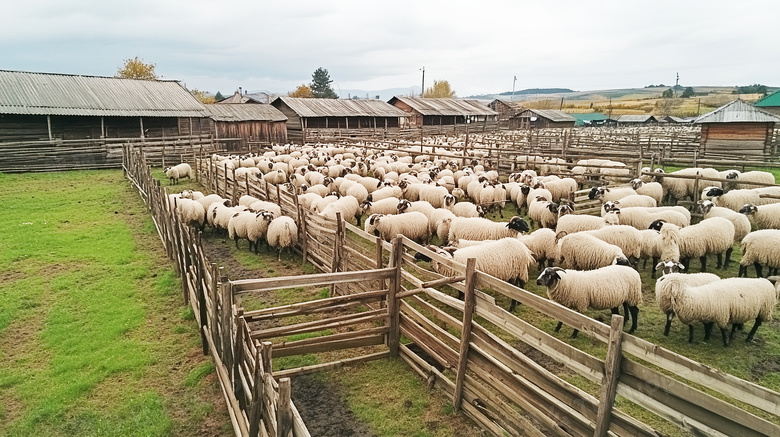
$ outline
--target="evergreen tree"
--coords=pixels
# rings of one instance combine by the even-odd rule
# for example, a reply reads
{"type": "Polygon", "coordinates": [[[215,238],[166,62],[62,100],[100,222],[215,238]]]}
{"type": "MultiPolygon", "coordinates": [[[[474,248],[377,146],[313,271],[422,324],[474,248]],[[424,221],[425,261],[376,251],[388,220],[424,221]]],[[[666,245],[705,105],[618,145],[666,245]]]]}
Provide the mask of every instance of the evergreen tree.
{"type": "Polygon", "coordinates": [[[312,82],[310,86],[313,97],[318,98],[329,98],[333,99],[338,98],[338,96],[330,85],[333,81],[330,77],[327,69],[320,67],[312,74],[312,82]]]}
{"type": "Polygon", "coordinates": [[[224,100],[226,98],[220,93],[222,92],[218,91],[217,92],[214,97],[217,102],[224,100]]]}
{"type": "Polygon", "coordinates": [[[683,98],[687,98],[692,97],[696,94],[695,93],[692,87],[688,87],[682,92],[681,97],[683,98]]]}

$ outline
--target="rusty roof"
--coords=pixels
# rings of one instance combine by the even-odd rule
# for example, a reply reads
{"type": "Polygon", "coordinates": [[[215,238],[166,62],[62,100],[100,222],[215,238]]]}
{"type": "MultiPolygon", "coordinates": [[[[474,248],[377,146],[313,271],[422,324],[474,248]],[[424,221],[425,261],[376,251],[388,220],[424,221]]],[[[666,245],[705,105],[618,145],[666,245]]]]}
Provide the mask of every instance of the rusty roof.
{"type": "Polygon", "coordinates": [[[306,98],[298,98],[283,96],[274,100],[271,104],[278,108],[279,103],[283,103],[292,109],[295,113],[304,118],[319,117],[405,117],[406,115],[403,111],[381,100],[371,99],[328,99],[306,98]]]}
{"type": "Polygon", "coordinates": [[[11,71],[0,70],[0,114],[94,116],[195,117],[207,116],[204,106],[177,81],[163,80],[141,80],[106,77],[11,71]]]}
{"type": "Polygon", "coordinates": [[[395,96],[389,102],[390,104],[399,101],[407,105],[417,112],[425,116],[497,116],[497,112],[482,104],[477,101],[451,98],[429,98],[407,97],[399,97],[395,96]]]}
{"type": "Polygon", "coordinates": [[[260,121],[268,121],[273,122],[286,121],[287,117],[275,107],[267,104],[246,104],[234,103],[232,104],[215,104],[205,105],[211,119],[220,122],[260,121]]]}
{"type": "Polygon", "coordinates": [[[739,99],[733,101],[697,118],[693,123],[726,123],[745,122],[776,123],[780,122],[780,118],[772,114],[751,105],[739,99]]]}

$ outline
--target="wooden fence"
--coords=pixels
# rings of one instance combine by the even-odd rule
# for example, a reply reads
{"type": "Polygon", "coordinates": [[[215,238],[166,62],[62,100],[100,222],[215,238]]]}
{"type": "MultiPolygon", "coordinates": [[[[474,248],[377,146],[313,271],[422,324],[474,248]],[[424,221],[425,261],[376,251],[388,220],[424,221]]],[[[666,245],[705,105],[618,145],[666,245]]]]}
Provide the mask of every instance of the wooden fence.
{"type": "Polygon", "coordinates": [[[157,166],[174,165],[184,161],[194,161],[194,157],[200,157],[224,150],[234,139],[225,139],[215,140],[209,136],[187,136],[168,138],[116,138],[15,142],[0,142],[0,172],[12,173],[19,172],[41,172],[86,169],[121,168],[123,163],[123,148],[127,143],[144,149],[148,163],[157,166]]]}
{"type": "MultiPolygon", "coordinates": [[[[229,282],[202,256],[197,235],[177,222],[158,184],[151,182],[142,155],[128,150],[127,174],[151,206],[161,236],[180,270],[186,294],[203,329],[204,345],[214,355],[237,429],[243,425],[250,433],[254,417],[262,417],[260,428],[277,431],[282,428],[278,406],[255,402],[276,386],[256,382],[336,367],[345,364],[337,361],[306,368],[290,369],[269,374],[263,357],[305,353],[368,345],[387,349],[357,357],[362,360],[398,355],[432,385],[452,396],[454,406],[493,435],[604,435],[657,436],[659,432],[614,405],[616,394],[693,434],[747,436],[780,435],[780,393],[776,392],[709,367],[622,331],[622,320],[616,317],[609,326],[483,273],[441,257],[402,237],[386,243],[343,221],[330,222],[304,211],[286,188],[266,184],[255,178],[241,179],[207,159],[198,161],[199,180],[215,193],[235,199],[245,193],[280,204],[284,213],[298,219],[301,235],[299,248],[305,259],[329,274],[229,282]],[[330,285],[332,292],[328,299],[248,313],[232,304],[235,294],[303,284],[330,285]],[[592,355],[554,337],[496,305],[496,298],[512,298],[536,311],[567,324],[602,345],[603,357],[592,355]],[[284,315],[311,314],[346,308],[357,302],[367,302],[368,311],[297,323],[266,333],[255,323],[263,317],[281,321],[284,315]],[[339,326],[341,322],[369,323],[354,334],[341,332],[295,344],[263,344],[272,336],[339,326]],[[571,372],[602,387],[598,393],[588,392],[562,379],[523,351],[532,348],[546,360],[560,363],[571,372]],[[422,252],[453,271],[453,277],[445,277],[416,265],[410,252],[422,252]],[[447,289],[463,293],[464,300],[456,299],[447,289]],[[400,334],[414,344],[400,344],[400,334]],[[424,350],[427,360],[416,353],[424,350]]],[[[287,404],[280,378],[272,398],[287,404]]]]}

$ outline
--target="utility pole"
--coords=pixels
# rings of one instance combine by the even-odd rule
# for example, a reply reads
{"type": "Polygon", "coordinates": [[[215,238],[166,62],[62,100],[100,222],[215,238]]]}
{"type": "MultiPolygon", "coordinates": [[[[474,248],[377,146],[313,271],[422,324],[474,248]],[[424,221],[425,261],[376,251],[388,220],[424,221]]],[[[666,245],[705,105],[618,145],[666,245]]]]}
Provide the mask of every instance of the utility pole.
{"type": "Polygon", "coordinates": [[[559,110],[562,110],[564,102],[564,97],[562,97],[561,100],[560,106],[559,110]]]}
{"type": "Polygon", "coordinates": [[[424,90],[425,92],[424,84],[425,68],[424,65],[421,69],[422,73],[422,81],[421,94],[420,98],[424,97],[424,90]]]}
{"type": "Polygon", "coordinates": [[[679,73],[676,73],[676,81],[675,86],[673,90],[673,97],[676,96],[676,92],[679,86],[679,73]]]}
{"type": "Polygon", "coordinates": [[[513,101],[515,92],[515,88],[516,80],[517,80],[516,76],[514,76],[513,83],[512,93],[510,101],[513,101]]]}

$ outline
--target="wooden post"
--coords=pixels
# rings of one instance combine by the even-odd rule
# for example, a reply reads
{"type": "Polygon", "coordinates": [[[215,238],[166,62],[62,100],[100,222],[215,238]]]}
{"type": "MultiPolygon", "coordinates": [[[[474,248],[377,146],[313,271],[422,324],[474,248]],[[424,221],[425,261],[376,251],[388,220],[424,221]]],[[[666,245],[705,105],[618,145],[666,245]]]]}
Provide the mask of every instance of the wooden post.
{"type": "Polygon", "coordinates": [[[272,374],[272,342],[268,341],[265,341],[261,343],[262,345],[261,353],[262,359],[262,372],[265,374],[272,374]]]}
{"type": "Polygon", "coordinates": [[[227,196],[227,174],[228,170],[227,163],[224,164],[224,169],[223,188],[223,193],[222,197],[226,198],[227,196]]]}
{"type": "Polygon", "coordinates": [[[231,356],[231,349],[232,343],[231,339],[232,335],[232,322],[231,318],[232,314],[232,285],[225,276],[222,281],[221,298],[220,324],[221,332],[221,340],[222,344],[221,359],[225,364],[226,368],[230,369],[232,363],[231,356]]]}
{"type": "Polygon", "coordinates": [[[291,387],[290,378],[282,378],[278,381],[279,393],[277,409],[277,437],[292,437],[293,421],[291,406],[291,387]]]}
{"type": "MultiPolygon", "coordinates": [[[[199,312],[200,324],[200,330],[203,352],[204,355],[208,355],[209,351],[208,342],[206,338],[207,315],[206,300],[205,294],[207,285],[205,283],[205,267],[199,258],[197,265],[197,286],[196,284],[197,291],[199,312]]],[[[202,247],[201,244],[202,232],[199,231],[197,235],[197,247],[202,247]]]]}
{"type": "MultiPolygon", "coordinates": [[[[334,239],[333,256],[331,262],[331,273],[336,273],[339,269],[341,254],[342,249],[341,248],[342,239],[340,237],[343,231],[343,223],[341,213],[337,211],[336,216],[336,233],[334,239]]],[[[336,285],[332,283],[330,293],[330,297],[335,296],[336,289],[336,285]]]]}
{"type": "Polygon", "coordinates": [[[401,267],[403,252],[402,236],[398,234],[393,241],[393,247],[390,262],[390,267],[395,267],[396,271],[395,275],[390,280],[387,302],[389,321],[389,331],[387,335],[387,345],[390,351],[390,357],[396,358],[398,355],[400,340],[400,316],[399,312],[400,306],[396,296],[399,293],[401,285],[401,267]]]}
{"type": "Polygon", "coordinates": [[[260,425],[263,414],[264,396],[264,386],[262,366],[261,362],[262,358],[262,347],[259,346],[255,357],[255,365],[253,375],[252,398],[252,404],[250,407],[248,416],[249,426],[249,437],[258,437],[260,434],[260,425]]]}
{"type": "Polygon", "coordinates": [[[473,314],[475,309],[475,268],[476,258],[468,258],[466,265],[466,276],[465,283],[466,289],[464,297],[464,310],[462,328],[459,357],[454,394],[453,405],[455,411],[459,411],[461,407],[463,396],[463,386],[465,379],[471,338],[473,314]]]}
{"type": "Polygon", "coordinates": [[[302,264],[305,265],[307,261],[308,253],[308,243],[307,224],[308,218],[303,209],[303,205],[298,205],[298,214],[300,218],[299,222],[301,225],[300,231],[301,229],[302,259],[302,264]]]}
{"type": "MultiPolygon", "coordinates": [[[[236,173],[236,169],[232,167],[232,186],[231,201],[232,205],[237,205],[238,183],[237,184],[236,173]]],[[[226,182],[227,184],[227,173],[225,176],[226,182]]]]}
{"type": "Polygon", "coordinates": [[[52,131],[51,124],[51,119],[50,115],[47,115],[47,119],[48,135],[50,143],[52,141],[53,141],[52,131]]]}
{"type": "Polygon", "coordinates": [[[605,359],[605,372],[603,377],[601,390],[599,398],[599,404],[594,433],[594,437],[602,437],[607,435],[611,421],[611,416],[615,398],[622,356],[623,316],[617,315],[613,315],[611,321],[611,328],[608,346],[607,355],[605,359]]]}
{"type": "MultiPolygon", "coordinates": [[[[376,257],[376,268],[379,269],[383,268],[383,253],[382,240],[379,236],[375,237],[376,257]]],[[[385,284],[385,279],[381,279],[379,285],[380,289],[384,289],[386,285],[385,284]]]]}
{"type": "MultiPolygon", "coordinates": [[[[243,314],[243,309],[237,309],[237,315],[236,334],[233,351],[234,351],[232,370],[233,391],[237,397],[239,393],[243,393],[243,387],[241,379],[240,369],[243,358],[243,353],[244,331],[246,328],[246,323],[243,314]]],[[[242,410],[246,410],[247,408],[246,402],[247,398],[245,392],[243,396],[238,397],[239,404],[242,410]]]]}

